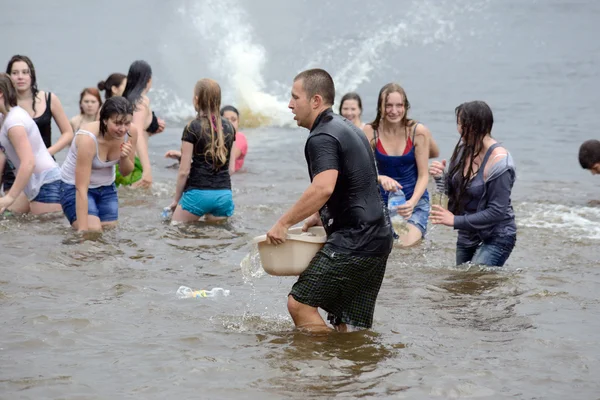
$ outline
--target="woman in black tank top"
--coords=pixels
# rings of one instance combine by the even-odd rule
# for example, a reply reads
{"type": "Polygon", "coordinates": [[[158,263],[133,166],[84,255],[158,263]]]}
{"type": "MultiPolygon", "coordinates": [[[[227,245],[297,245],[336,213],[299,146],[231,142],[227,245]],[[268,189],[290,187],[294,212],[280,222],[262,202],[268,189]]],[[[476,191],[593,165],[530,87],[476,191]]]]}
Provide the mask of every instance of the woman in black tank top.
{"type": "Polygon", "coordinates": [[[70,145],[73,138],[73,130],[65,113],[58,97],[48,92],[38,91],[35,70],[32,61],[26,56],[20,55],[16,55],[11,58],[6,69],[6,73],[10,75],[17,90],[18,98],[18,105],[28,111],[38,126],[40,132],[45,144],[48,149],[50,154],[54,156],[56,153],[70,145]],[[61,132],[61,137],[52,145],[51,130],[51,125],[53,117],[61,132]]]}

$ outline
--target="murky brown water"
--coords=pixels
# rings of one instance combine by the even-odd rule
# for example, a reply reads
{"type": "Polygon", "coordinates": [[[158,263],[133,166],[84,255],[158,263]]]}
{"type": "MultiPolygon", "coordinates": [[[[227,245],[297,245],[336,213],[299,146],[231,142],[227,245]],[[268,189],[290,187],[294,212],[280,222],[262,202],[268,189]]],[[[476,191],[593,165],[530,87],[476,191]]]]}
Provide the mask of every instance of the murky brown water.
{"type": "MultiPolygon", "coordinates": [[[[598,182],[576,163],[579,143],[597,135],[597,109],[600,78],[599,3],[594,0],[512,0],[402,1],[395,7],[382,0],[347,0],[343,8],[337,2],[256,0],[249,4],[232,0],[125,1],[83,2],[62,8],[44,0],[13,3],[0,12],[0,31],[5,38],[1,60],[23,53],[33,58],[41,88],[58,94],[70,117],[76,112],[79,91],[116,71],[125,72],[133,59],[144,58],[154,67],[154,89],[150,95],[158,115],[167,118],[168,130],[150,141],[156,183],[151,193],[122,189],[119,228],[84,243],[70,230],[64,217],[26,218],[0,217],[0,399],[160,399],[208,397],[218,399],[391,398],[428,399],[476,398],[499,399],[599,399],[600,339],[600,208],[586,206],[589,200],[600,198],[598,182]],[[266,276],[251,262],[240,264],[251,251],[250,239],[266,232],[309,183],[302,150],[306,132],[287,128],[264,128],[246,131],[250,148],[245,172],[233,177],[235,216],[224,226],[173,227],[159,218],[162,208],[170,203],[176,172],[162,156],[165,150],[178,147],[182,127],[191,114],[191,89],[198,78],[209,76],[221,82],[226,103],[250,98],[253,125],[267,108],[285,109],[292,76],[308,66],[321,66],[332,72],[339,92],[357,90],[363,97],[366,121],[374,117],[376,97],[381,85],[394,79],[406,87],[411,103],[411,115],[429,126],[447,159],[456,140],[453,108],[465,100],[488,100],[495,115],[494,133],[510,150],[517,164],[518,178],[513,195],[519,231],[517,245],[505,268],[497,272],[454,267],[455,235],[452,229],[436,226],[419,247],[393,251],[378,302],[372,331],[317,337],[296,333],[286,310],[286,296],[295,279],[266,276]],[[178,300],[175,294],[181,284],[200,290],[219,286],[232,291],[229,297],[178,300]]],[[[272,120],[291,121],[289,112],[272,120]]]]}
{"type": "MultiPolygon", "coordinates": [[[[157,185],[150,194],[121,189],[120,227],[94,240],[81,243],[69,230],[63,217],[29,218],[3,218],[0,222],[2,245],[0,300],[3,322],[0,326],[0,398],[39,399],[167,398],[207,395],[217,399],[335,397],[420,398],[593,398],[599,391],[594,375],[599,366],[598,330],[600,306],[597,296],[599,264],[596,239],[567,239],[558,231],[520,226],[518,244],[505,269],[497,272],[453,267],[455,233],[438,225],[420,247],[393,251],[378,302],[373,331],[313,337],[296,332],[286,310],[286,296],[295,279],[267,276],[252,262],[239,266],[251,249],[249,239],[265,232],[308,183],[302,153],[303,132],[264,130],[248,133],[252,150],[246,172],[234,176],[236,214],[227,225],[174,227],[160,221],[161,206],[168,203],[176,171],[161,165],[157,185]],[[195,288],[221,287],[232,290],[229,297],[178,300],[174,294],[181,284],[195,288]],[[282,161],[272,168],[272,153],[276,148],[282,161]]],[[[517,215],[520,221],[533,214],[528,203],[517,203],[517,215]]]]}

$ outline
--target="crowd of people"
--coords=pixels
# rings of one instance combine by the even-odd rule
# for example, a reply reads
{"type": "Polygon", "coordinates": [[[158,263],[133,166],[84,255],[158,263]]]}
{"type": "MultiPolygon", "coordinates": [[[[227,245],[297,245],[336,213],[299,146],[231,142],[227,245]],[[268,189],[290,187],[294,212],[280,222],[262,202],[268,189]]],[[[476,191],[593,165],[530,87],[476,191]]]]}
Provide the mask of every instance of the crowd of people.
{"type": "MultiPolygon", "coordinates": [[[[322,69],[304,71],[294,78],[289,105],[298,126],[311,130],[305,148],[311,183],[293,207],[280,218],[266,236],[272,244],[284,243],[288,228],[305,220],[304,229],[322,224],[328,235],[327,243],[293,287],[288,299],[288,307],[296,326],[311,330],[329,329],[317,311],[318,306],[329,312],[329,322],[337,329],[370,328],[375,304],[392,245],[413,246],[427,234],[428,223],[446,225],[457,229],[456,262],[503,266],[516,244],[517,229],[510,196],[516,177],[514,162],[508,150],[492,137],[493,115],[489,106],[483,101],[464,102],[455,109],[458,140],[449,161],[428,161],[439,156],[439,148],[426,125],[409,117],[410,103],[402,86],[392,82],[382,87],[377,98],[375,119],[367,123],[362,121],[363,103],[358,93],[347,93],[342,97],[337,114],[333,110],[335,89],[332,77],[322,69]],[[448,207],[431,203],[427,187],[431,175],[448,195],[448,207]],[[388,212],[398,212],[409,224],[406,232],[393,232],[388,212]],[[392,211],[387,208],[388,193],[403,190],[407,202],[392,211]]],[[[165,130],[165,122],[153,113],[148,93],[152,86],[152,69],[146,61],[133,61],[127,75],[116,73],[80,93],[80,114],[68,120],[57,95],[38,90],[35,69],[29,57],[16,55],[8,63],[6,73],[0,74],[0,165],[2,181],[1,211],[38,214],[62,211],[72,227],[80,231],[99,231],[116,224],[118,217],[118,185],[148,188],[153,183],[152,166],[148,150],[148,138],[165,130]],[[55,153],[66,148],[68,152],[61,166],[54,160],[55,153]],[[61,135],[52,143],[51,120],[55,120],[61,135]]],[[[164,156],[180,161],[172,204],[173,222],[218,221],[231,217],[235,209],[230,176],[242,168],[248,148],[247,138],[238,130],[240,115],[235,106],[221,106],[221,88],[215,80],[201,78],[194,87],[193,104],[197,114],[183,129],[180,149],[168,151],[164,156]]],[[[585,143],[580,153],[581,166],[600,173],[600,141],[585,143]]]]}

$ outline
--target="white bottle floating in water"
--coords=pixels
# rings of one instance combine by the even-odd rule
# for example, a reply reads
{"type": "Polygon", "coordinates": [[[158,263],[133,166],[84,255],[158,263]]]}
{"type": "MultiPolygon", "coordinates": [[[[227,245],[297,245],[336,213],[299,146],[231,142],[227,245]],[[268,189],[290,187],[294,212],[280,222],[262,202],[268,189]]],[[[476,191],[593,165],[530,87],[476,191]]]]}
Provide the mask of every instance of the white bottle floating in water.
{"type": "Polygon", "coordinates": [[[189,298],[210,297],[225,296],[229,296],[231,290],[226,290],[222,288],[214,288],[210,290],[194,290],[188,287],[184,286],[180,286],[176,293],[178,298],[182,299],[183,298],[189,298]]]}
{"type": "Polygon", "coordinates": [[[393,229],[399,235],[408,232],[408,227],[405,218],[398,214],[398,207],[406,203],[406,197],[401,189],[398,189],[394,192],[390,192],[388,198],[388,209],[393,229]]]}

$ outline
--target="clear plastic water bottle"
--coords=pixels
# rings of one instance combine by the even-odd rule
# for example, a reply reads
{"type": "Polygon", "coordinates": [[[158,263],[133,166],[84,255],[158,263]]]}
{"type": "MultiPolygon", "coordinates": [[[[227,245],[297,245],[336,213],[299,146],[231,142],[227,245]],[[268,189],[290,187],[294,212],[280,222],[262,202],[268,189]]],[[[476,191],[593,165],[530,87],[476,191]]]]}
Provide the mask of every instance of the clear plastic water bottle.
{"type": "Polygon", "coordinates": [[[406,203],[406,197],[401,189],[398,189],[394,192],[390,192],[388,198],[388,208],[392,226],[396,234],[400,235],[408,231],[408,226],[407,226],[405,218],[398,214],[398,207],[406,203]]]}
{"type": "Polygon", "coordinates": [[[164,207],[161,213],[161,218],[164,219],[168,219],[171,211],[171,209],[168,205],[167,207],[164,207]]]}
{"type": "Polygon", "coordinates": [[[188,287],[184,286],[180,286],[176,293],[179,298],[189,298],[210,297],[225,296],[229,296],[231,290],[226,290],[222,288],[214,288],[210,290],[194,290],[188,287]]]}

